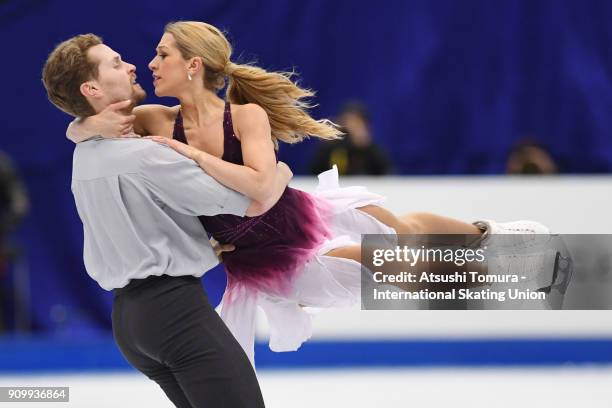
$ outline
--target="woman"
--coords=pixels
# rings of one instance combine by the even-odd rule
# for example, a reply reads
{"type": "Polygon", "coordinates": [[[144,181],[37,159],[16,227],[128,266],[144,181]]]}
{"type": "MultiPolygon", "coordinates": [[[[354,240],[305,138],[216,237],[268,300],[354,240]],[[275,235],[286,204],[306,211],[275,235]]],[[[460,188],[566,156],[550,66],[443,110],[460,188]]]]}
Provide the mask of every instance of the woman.
{"type": "MultiPolygon", "coordinates": [[[[270,326],[270,348],[275,351],[296,350],[311,334],[311,319],[302,306],[325,307],[349,306],[360,300],[360,234],[482,234],[487,227],[490,232],[549,232],[538,223],[474,225],[436,215],[421,213],[397,217],[380,206],[384,198],[359,187],[338,188],[337,171],[333,169],[320,175],[320,184],[314,196],[288,187],[275,207],[263,216],[249,219],[226,215],[200,218],[203,226],[219,242],[235,245],[234,251],[224,253],[224,261],[228,276],[228,285],[222,301],[221,316],[253,362],[254,314],[257,306],[263,307],[270,326]]],[[[139,135],[163,135],[155,138],[194,160],[209,174],[223,184],[254,199],[265,197],[273,181],[278,142],[296,143],[309,136],[331,139],[339,137],[339,131],[327,121],[315,121],[305,110],[310,106],[303,101],[314,94],[292,82],[288,74],[268,72],[255,66],[234,64],[231,60],[231,46],[221,31],[211,25],[199,22],[176,22],[167,25],[149,67],[152,71],[156,95],[177,97],[180,106],[145,105],[134,108],[133,129],[139,135]],[[216,94],[225,86],[226,78],[229,82],[225,101],[216,94]]],[[[91,134],[110,134],[107,117],[102,114],[73,125],[70,132],[74,141],[91,134]]],[[[132,124],[112,119],[110,129],[122,125],[120,133],[132,133],[132,124]]]]}

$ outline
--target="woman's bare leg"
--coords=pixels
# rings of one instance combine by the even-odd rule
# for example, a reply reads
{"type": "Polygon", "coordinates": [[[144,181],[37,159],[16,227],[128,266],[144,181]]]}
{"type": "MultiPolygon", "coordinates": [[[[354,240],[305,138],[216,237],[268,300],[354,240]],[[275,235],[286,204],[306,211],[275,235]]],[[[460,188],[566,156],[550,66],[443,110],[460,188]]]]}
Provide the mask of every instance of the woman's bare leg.
{"type": "MultiPolygon", "coordinates": [[[[417,282],[399,282],[390,284],[404,290],[411,291],[415,291],[425,289],[448,290],[453,287],[458,287],[457,285],[433,284],[417,282]]],[[[341,258],[350,259],[361,263],[361,247],[360,245],[335,248],[324,255],[341,258]]],[[[431,269],[432,272],[440,274],[448,273],[452,273],[458,269],[462,270],[471,267],[473,268],[469,270],[476,270],[482,266],[479,264],[471,263],[467,263],[463,268],[454,266],[448,267],[450,266],[441,265],[441,267],[431,269]]],[[[392,266],[389,271],[384,267],[378,269],[384,274],[396,274],[398,271],[396,266],[392,266]]],[[[422,263],[418,263],[412,268],[416,271],[423,267],[422,263]]],[[[470,286],[477,286],[475,285],[467,285],[470,286]]]]}
{"type": "Polygon", "coordinates": [[[395,229],[398,234],[481,234],[481,230],[475,226],[471,224],[451,218],[423,212],[411,213],[401,216],[397,216],[382,207],[373,205],[368,205],[357,209],[370,215],[379,221],[395,229]]]}
{"type": "Polygon", "coordinates": [[[336,248],[331,250],[324,255],[328,256],[350,259],[361,263],[361,245],[356,245],[354,246],[349,246],[336,248]]]}
{"type": "MultiPolygon", "coordinates": [[[[357,209],[370,215],[379,221],[395,229],[397,234],[449,234],[476,235],[480,236],[482,232],[479,228],[474,225],[455,219],[434,214],[422,212],[411,213],[401,216],[397,216],[391,212],[382,207],[373,205],[368,205],[357,209]]],[[[465,270],[473,271],[483,274],[488,274],[488,269],[485,263],[472,262],[464,264],[465,270]]],[[[438,269],[429,264],[429,270],[445,273],[445,268],[438,269]]],[[[474,243],[478,243],[478,238],[475,239],[474,243]]],[[[452,269],[446,272],[452,273],[452,269]]]]}
{"type": "MultiPolygon", "coordinates": [[[[481,230],[475,226],[455,219],[428,213],[411,213],[399,217],[382,207],[373,205],[368,205],[357,209],[370,215],[379,221],[395,229],[398,234],[481,234],[481,230]]],[[[330,251],[324,255],[330,256],[351,259],[361,263],[361,245],[350,246],[337,248],[330,251]]]]}
{"type": "MultiPolygon", "coordinates": [[[[398,234],[472,234],[479,235],[483,232],[472,224],[467,223],[451,218],[428,213],[412,213],[401,216],[397,216],[380,206],[369,205],[357,208],[375,218],[379,221],[395,229],[398,234]]],[[[351,259],[361,263],[361,245],[336,248],[324,255],[342,258],[351,259]]],[[[471,271],[476,271],[486,274],[486,265],[479,263],[469,263],[463,266],[471,271]]],[[[417,290],[429,286],[420,284],[399,283],[394,285],[406,290],[417,290]]],[[[431,267],[434,265],[428,265],[430,270],[440,273],[451,273],[460,268],[452,267],[447,271],[446,270],[449,266],[440,265],[440,268],[431,267]]]]}

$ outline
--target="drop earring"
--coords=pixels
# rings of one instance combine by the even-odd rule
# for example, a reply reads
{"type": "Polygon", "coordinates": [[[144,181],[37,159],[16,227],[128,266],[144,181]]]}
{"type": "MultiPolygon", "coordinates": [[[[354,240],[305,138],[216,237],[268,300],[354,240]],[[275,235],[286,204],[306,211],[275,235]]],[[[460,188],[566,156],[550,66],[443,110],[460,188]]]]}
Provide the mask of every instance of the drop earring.
{"type": "Polygon", "coordinates": [[[188,73],[188,80],[191,81],[192,80],[192,76],[188,73]]]}

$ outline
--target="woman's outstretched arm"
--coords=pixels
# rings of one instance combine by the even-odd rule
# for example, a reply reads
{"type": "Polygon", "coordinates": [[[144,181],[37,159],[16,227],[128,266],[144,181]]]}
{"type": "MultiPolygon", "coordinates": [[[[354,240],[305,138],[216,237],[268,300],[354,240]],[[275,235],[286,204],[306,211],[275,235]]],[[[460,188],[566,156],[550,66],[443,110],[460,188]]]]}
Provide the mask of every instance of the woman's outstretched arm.
{"type": "Polygon", "coordinates": [[[73,120],[68,127],[66,137],[74,142],[78,143],[98,135],[108,138],[146,136],[153,134],[166,136],[161,130],[168,120],[173,120],[173,108],[161,105],[144,105],[133,108],[131,100],[125,100],[110,105],[96,115],[73,120]]]}
{"type": "MultiPolygon", "coordinates": [[[[282,162],[274,163],[274,172],[271,184],[267,191],[266,195],[254,197],[251,187],[247,182],[237,182],[232,185],[226,184],[226,186],[250,198],[253,202],[251,206],[247,212],[247,216],[253,216],[260,215],[268,211],[280,198],[285,189],[292,178],[293,174],[288,166],[282,162]]],[[[170,147],[174,150],[200,164],[202,156],[209,156],[226,164],[227,169],[235,174],[240,174],[235,170],[240,170],[243,166],[227,162],[210,155],[191,146],[173,139],[157,136],[151,136],[147,138],[170,147]]],[[[222,185],[224,183],[218,180],[222,185]]]]}
{"type": "Polygon", "coordinates": [[[159,142],[165,144],[182,154],[194,160],[211,176],[221,183],[259,202],[265,201],[277,184],[278,175],[274,147],[271,136],[270,126],[266,112],[259,105],[249,104],[240,107],[240,112],[236,114],[234,120],[241,142],[244,165],[231,163],[172,139],[160,138],[153,138],[159,142]]]}

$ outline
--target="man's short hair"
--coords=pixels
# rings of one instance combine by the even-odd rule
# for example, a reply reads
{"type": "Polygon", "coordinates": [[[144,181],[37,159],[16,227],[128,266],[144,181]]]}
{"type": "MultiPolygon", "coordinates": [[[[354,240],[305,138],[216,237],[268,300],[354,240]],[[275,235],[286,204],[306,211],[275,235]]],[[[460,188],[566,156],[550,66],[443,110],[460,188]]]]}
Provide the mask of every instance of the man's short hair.
{"type": "Polygon", "coordinates": [[[42,80],[47,92],[49,101],[64,112],[76,117],[82,117],[94,115],[95,111],[80,90],[81,84],[87,81],[98,77],[98,63],[88,58],[88,50],[92,47],[103,43],[101,38],[93,34],[83,34],[71,38],[59,44],[50,54],[44,66],[42,74],[42,80]]]}

